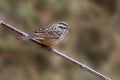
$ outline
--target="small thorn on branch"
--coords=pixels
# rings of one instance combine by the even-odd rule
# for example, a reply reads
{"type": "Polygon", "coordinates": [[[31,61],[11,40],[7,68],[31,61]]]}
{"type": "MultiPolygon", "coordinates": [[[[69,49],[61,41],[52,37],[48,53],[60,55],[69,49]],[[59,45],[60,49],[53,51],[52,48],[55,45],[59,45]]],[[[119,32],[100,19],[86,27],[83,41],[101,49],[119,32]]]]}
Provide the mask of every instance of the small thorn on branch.
{"type": "Polygon", "coordinates": [[[1,19],[0,22],[0,26],[2,22],[2,21],[1,19]]]}

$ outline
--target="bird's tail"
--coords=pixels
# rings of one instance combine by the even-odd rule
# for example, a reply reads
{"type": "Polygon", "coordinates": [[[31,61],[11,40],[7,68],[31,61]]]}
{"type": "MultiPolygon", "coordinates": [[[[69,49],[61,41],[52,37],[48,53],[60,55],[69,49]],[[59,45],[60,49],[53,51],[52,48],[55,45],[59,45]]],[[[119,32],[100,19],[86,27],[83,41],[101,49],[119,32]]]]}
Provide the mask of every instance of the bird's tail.
{"type": "Polygon", "coordinates": [[[31,39],[31,36],[20,36],[22,37],[17,37],[17,39],[22,40],[27,40],[31,39]]]}

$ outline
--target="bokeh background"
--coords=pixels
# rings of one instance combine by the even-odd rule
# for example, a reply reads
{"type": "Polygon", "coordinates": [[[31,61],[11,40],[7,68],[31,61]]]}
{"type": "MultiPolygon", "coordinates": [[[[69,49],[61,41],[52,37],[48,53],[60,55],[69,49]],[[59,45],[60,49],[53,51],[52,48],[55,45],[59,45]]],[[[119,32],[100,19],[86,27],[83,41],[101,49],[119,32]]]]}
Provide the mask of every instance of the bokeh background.
{"type": "MultiPolygon", "coordinates": [[[[120,9],[120,0],[0,0],[0,19],[7,22],[7,23],[20,29],[21,30],[26,32],[30,34],[32,32],[36,29],[41,27],[44,25],[55,22],[60,21],[64,21],[68,23],[71,29],[69,33],[60,44],[56,46],[56,50],[57,49],[63,52],[67,55],[100,72],[109,77],[113,80],[120,80],[120,9]]],[[[0,26],[0,80],[100,80],[99,78],[75,66],[63,59],[58,56],[55,55],[33,43],[29,41],[22,41],[15,39],[21,35],[19,35],[12,31],[7,29],[2,26],[0,26]]]]}

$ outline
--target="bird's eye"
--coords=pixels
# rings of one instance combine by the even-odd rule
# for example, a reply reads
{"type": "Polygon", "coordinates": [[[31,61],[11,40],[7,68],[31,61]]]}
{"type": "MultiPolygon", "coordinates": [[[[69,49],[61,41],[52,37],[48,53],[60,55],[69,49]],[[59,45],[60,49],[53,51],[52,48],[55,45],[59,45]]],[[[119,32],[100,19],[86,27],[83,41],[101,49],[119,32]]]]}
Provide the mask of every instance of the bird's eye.
{"type": "Polygon", "coordinates": [[[58,27],[62,29],[67,29],[65,27],[59,26],[58,27]]]}

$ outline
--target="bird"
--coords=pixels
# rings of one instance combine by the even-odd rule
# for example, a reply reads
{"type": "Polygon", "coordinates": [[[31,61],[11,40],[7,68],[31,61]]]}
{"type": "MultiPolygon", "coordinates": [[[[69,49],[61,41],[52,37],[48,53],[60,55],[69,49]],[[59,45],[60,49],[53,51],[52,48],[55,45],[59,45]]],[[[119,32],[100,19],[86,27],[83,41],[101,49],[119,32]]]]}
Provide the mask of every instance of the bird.
{"type": "Polygon", "coordinates": [[[69,29],[69,25],[65,22],[57,22],[50,24],[46,26],[40,28],[34,31],[31,35],[27,36],[22,36],[17,38],[23,40],[35,39],[38,40],[44,44],[45,45],[49,47],[54,47],[55,46],[62,41],[66,34],[68,33],[69,29]]]}

